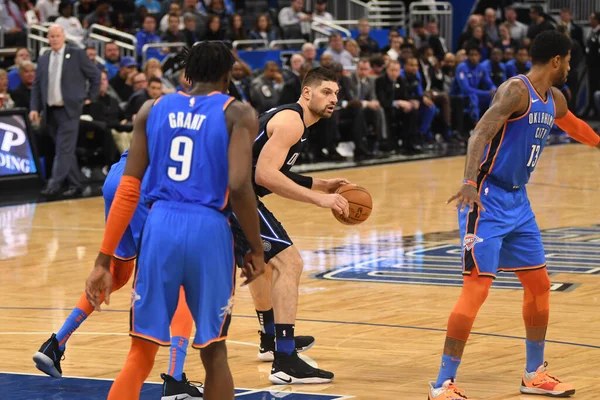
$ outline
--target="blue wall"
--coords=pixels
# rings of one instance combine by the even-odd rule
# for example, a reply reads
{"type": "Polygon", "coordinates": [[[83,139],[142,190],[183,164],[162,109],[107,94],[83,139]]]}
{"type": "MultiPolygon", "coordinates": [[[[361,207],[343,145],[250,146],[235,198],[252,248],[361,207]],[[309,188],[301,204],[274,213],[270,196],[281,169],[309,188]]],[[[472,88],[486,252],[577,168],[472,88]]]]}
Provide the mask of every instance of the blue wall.
{"type": "Polygon", "coordinates": [[[453,38],[452,49],[456,51],[458,40],[467,22],[474,5],[476,4],[477,0],[447,0],[452,3],[453,9],[453,38]]]}

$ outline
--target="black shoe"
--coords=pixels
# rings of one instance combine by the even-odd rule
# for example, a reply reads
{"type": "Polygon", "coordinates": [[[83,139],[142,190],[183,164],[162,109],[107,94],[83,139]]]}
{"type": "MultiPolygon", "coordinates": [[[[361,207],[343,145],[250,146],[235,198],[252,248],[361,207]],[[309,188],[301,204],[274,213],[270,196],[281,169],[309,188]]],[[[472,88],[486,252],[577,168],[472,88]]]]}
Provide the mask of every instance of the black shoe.
{"type": "MultiPolygon", "coordinates": [[[[257,356],[259,360],[266,362],[274,362],[275,342],[275,336],[273,335],[264,334],[259,330],[261,341],[258,355],[257,356]]],[[[315,342],[314,337],[310,336],[295,336],[295,347],[297,352],[303,352],[308,350],[314,346],[315,342]]]]}
{"type": "Polygon", "coordinates": [[[39,351],[34,354],[33,360],[37,369],[52,377],[58,378],[62,377],[62,371],[60,363],[63,358],[64,350],[60,351],[58,342],[56,338],[56,334],[52,334],[52,336],[40,347],[39,351]]]}
{"type": "Polygon", "coordinates": [[[83,191],[82,191],[81,187],[70,186],[67,190],[65,190],[62,194],[63,197],[77,197],[81,195],[83,191]]]}
{"type": "Polygon", "coordinates": [[[47,198],[55,198],[59,196],[60,194],[58,190],[49,188],[50,187],[47,187],[41,191],[40,194],[43,196],[47,198]]]}
{"type": "Polygon", "coordinates": [[[335,375],[331,372],[314,368],[301,359],[300,359],[296,351],[289,355],[275,351],[275,357],[269,378],[272,383],[281,385],[301,383],[306,384],[313,384],[328,383],[332,381],[335,375]]]}
{"type": "Polygon", "coordinates": [[[203,399],[203,386],[200,382],[197,386],[188,381],[185,373],[182,373],[182,379],[179,381],[169,375],[163,373],[160,377],[164,380],[161,400],[186,400],[203,399]]]}

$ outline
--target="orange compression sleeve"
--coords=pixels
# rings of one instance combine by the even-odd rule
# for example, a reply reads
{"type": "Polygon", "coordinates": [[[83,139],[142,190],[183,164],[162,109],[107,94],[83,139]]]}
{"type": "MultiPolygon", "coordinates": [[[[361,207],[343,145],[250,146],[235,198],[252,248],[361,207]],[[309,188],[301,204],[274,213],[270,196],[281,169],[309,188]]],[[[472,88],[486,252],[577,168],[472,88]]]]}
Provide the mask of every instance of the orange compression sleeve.
{"type": "Polygon", "coordinates": [[[571,137],[581,143],[591,146],[597,146],[600,142],[600,136],[597,135],[589,125],[582,120],[578,118],[569,111],[564,117],[555,119],[554,123],[571,137]]]}
{"type": "Polygon", "coordinates": [[[141,183],[139,179],[134,177],[124,175],[121,180],[113,201],[106,224],[103,240],[100,250],[103,254],[113,255],[119,243],[131,220],[139,201],[140,195],[140,189],[141,183]]]}

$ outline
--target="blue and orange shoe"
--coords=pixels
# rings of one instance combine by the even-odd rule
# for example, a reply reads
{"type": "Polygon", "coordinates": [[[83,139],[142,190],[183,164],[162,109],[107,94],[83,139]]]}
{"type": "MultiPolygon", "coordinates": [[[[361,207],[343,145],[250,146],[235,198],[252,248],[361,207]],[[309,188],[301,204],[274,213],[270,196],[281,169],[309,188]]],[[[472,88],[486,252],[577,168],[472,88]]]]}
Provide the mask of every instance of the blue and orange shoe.
{"type": "Polygon", "coordinates": [[[575,388],[571,385],[563,382],[547,373],[546,367],[549,363],[545,362],[534,372],[529,373],[525,372],[522,381],[520,392],[524,394],[541,395],[552,397],[569,397],[575,393],[575,388]]]}
{"type": "Polygon", "coordinates": [[[442,387],[438,388],[434,388],[432,383],[430,383],[430,388],[429,393],[428,400],[460,400],[469,399],[466,394],[465,391],[457,387],[453,379],[448,379],[443,383],[442,387]]]}

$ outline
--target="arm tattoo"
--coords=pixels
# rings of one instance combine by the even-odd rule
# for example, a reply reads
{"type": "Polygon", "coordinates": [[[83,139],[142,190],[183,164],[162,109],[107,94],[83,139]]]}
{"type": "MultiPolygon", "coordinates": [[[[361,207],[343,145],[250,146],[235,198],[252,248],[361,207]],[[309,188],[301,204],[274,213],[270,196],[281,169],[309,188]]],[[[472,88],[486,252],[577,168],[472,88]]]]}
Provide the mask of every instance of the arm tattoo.
{"type": "Polygon", "coordinates": [[[519,80],[511,80],[501,86],[495,96],[494,101],[490,109],[486,112],[478,123],[473,134],[469,139],[466,164],[464,174],[465,179],[476,181],[479,167],[486,146],[500,130],[507,120],[514,112],[518,110],[526,90],[524,83],[519,80]]]}

